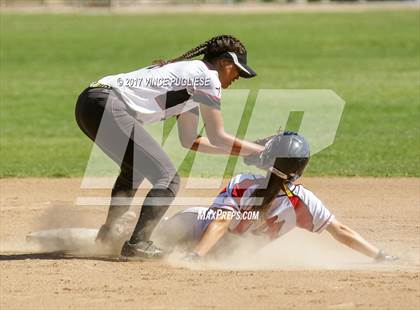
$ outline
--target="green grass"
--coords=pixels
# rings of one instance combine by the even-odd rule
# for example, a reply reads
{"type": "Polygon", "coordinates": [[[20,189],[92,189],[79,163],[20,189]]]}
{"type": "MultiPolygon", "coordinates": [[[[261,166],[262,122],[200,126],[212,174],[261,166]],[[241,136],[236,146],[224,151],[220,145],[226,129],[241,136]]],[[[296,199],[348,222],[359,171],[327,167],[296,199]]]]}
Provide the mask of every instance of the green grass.
{"type": "MultiPolygon", "coordinates": [[[[260,75],[254,80],[239,80],[233,88],[250,88],[254,94],[258,88],[307,89],[332,89],[347,102],[335,142],[332,146],[313,157],[308,171],[310,175],[419,176],[419,121],[420,117],[419,70],[419,11],[397,11],[392,12],[340,13],[294,13],[266,15],[195,15],[146,15],[142,16],[100,15],[1,15],[1,118],[1,159],[0,176],[70,176],[83,175],[91,149],[91,143],[79,130],[74,120],[74,105],[78,95],[88,83],[108,74],[130,71],[149,64],[153,59],[174,57],[215,34],[232,33],[241,39],[247,46],[250,62],[260,75]]],[[[195,174],[211,176],[224,160],[215,156],[209,158],[195,174]]],[[[226,124],[237,116],[237,112],[224,116],[226,124]]]]}

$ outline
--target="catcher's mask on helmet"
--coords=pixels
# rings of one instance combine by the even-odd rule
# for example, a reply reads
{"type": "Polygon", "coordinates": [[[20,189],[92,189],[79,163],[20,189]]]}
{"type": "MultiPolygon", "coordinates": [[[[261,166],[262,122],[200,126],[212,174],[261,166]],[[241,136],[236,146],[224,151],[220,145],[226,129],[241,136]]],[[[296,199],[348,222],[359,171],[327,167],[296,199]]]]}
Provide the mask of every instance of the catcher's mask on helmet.
{"type": "Polygon", "coordinates": [[[265,148],[261,155],[261,165],[279,177],[286,180],[293,181],[299,178],[302,174],[310,158],[310,150],[308,142],[306,141],[304,137],[295,132],[290,131],[286,131],[274,137],[266,143],[265,148]]]}

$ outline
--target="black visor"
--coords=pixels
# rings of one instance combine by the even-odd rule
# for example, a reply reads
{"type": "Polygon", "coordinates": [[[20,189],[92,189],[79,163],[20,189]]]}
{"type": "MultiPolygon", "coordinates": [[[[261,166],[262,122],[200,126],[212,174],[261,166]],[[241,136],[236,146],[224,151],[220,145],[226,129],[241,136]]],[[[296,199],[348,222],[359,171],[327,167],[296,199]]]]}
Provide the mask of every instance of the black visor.
{"type": "Polygon", "coordinates": [[[232,60],[238,68],[239,70],[239,75],[244,78],[251,78],[256,76],[257,75],[255,71],[250,68],[247,64],[247,56],[246,54],[242,54],[231,52],[226,52],[219,56],[221,58],[232,60]]]}

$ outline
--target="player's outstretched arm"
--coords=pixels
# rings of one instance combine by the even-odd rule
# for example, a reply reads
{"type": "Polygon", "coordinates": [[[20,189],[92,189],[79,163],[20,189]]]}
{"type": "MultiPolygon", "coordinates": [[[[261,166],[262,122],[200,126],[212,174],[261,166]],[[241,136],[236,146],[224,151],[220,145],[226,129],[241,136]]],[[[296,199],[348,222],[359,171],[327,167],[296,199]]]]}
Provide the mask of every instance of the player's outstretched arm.
{"type": "Polygon", "coordinates": [[[181,145],[185,148],[205,153],[214,154],[226,154],[226,151],[215,146],[211,144],[209,140],[205,137],[199,136],[197,132],[198,124],[198,115],[192,112],[188,111],[183,113],[178,117],[177,122],[178,130],[178,134],[181,145]]]}
{"type": "Polygon", "coordinates": [[[397,259],[396,257],[388,255],[384,251],[377,248],[363,238],[360,234],[334,219],[328,226],[326,229],[336,240],[345,245],[365,255],[373,258],[378,261],[392,261],[397,259]]]}
{"type": "Polygon", "coordinates": [[[205,256],[215,245],[224,235],[227,231],[231,220],[229,216],[232,211],[224,211],[220,217],[220,218],[213,220],[208,226],[194,250],[197,255],[201,257],[205,256]]]}
{"type": "Polygon", "coordinates": [[[220,149],[225,151],[226,154],[236,155],[241,156],[245,156],[256,153],[261,152],[264,148],[260,145],[244,140],[239,139],[225,132],[224,127],[222,116],[220,110],[214,109],[202,104],[200,107],[201,114],[205,125],[205,129],[207,137],[210,143],[220,149]]]}

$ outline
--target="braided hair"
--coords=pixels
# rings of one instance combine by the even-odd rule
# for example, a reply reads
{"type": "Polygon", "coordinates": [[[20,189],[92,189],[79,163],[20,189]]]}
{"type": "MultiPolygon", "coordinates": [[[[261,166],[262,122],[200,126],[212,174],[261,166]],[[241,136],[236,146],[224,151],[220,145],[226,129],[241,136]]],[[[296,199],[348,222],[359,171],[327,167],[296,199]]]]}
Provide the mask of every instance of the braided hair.
{"type": "Polygon", "coordinates": [[[205,55],[203,60],[210,61],[222,54],[228,52],[234,52],[239,54],[243,54],[247,53],[246,49],[240,40],[231,35],[220,35],[212,38],[202,43],[186,52],[180,56],[167,61],[159,60],[154,61],[153,63],[163,64],[168,63],[191,59],[195,57],[201,55],[205,55]]]}

